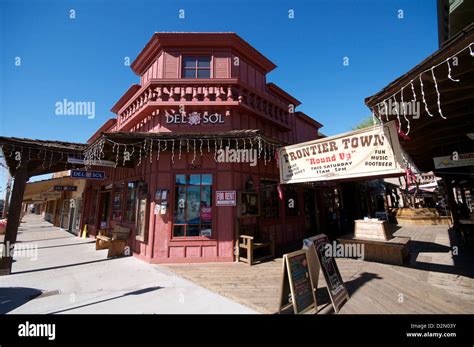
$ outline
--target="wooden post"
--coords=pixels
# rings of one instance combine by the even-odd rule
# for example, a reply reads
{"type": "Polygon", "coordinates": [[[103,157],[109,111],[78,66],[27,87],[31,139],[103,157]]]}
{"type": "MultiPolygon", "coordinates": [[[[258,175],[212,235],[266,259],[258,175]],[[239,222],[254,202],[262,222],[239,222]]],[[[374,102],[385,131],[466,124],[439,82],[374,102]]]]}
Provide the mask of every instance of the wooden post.
{"type": "Polygon", "coordinates": [[[28,180],[28,173],[27,166],[28,164],[25,160],[17,170],[14,177],[14,182],[11,200],[8,213],[8,219],[5,234],[3,245],[3,253],[0,259],[0,275],[9,275],[11,272],[13,256],[7,253],[10,248],[10,245],[15,245],[22,212],[22,202],[27,180],[28,180]]]}
{"type": "Polygon", "coordinates": [[[443,176],[443,180],[444,188],[446,191],[448,208],[449,208],[451,212],[451,216],[453,224],[453,225],[456,229],[458,225],[459,217],[457,207],[453,191],[453,187],[450,181],[451,181],[451,177],[449,176],[443,176]]]}

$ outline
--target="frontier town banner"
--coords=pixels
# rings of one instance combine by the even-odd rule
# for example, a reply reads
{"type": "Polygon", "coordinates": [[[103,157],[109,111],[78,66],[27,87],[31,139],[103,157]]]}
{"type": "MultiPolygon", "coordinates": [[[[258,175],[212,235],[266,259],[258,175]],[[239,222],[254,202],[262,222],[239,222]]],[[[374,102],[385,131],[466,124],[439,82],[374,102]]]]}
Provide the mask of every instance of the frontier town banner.
{"type": "Polygon", "coordinates": [[[281,183],[289,183],[336,180],[364,177],[378,177],[402,175],[405,171],[402,154],[394,122],[390,122],[385,124],[358,130],[343,134],[312,141],[284,147],[280,149],[279,156],[280,179],[281,183]]]}

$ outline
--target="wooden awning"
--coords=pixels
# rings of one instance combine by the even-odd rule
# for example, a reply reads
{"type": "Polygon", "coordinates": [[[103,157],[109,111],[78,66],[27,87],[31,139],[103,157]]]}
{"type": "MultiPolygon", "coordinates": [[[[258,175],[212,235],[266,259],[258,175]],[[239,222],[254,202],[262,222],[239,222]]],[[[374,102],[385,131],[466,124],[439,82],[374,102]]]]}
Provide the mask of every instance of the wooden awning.
{"type": "MultiPolygon", "coordinates": [[[[473,23],[448,42],[444,46],[408,72],[394,81],[377,93],[365,99],[366,105],[380,117],[383,122],[390,120],[397,120],[397,114],[379,115],[379,105],[384,102],[402,101],[407,102],[414,100],[419,103],[419,118],[408,116],[406,120],[403,115],[399,113],[401,135],[399,140],[402,146],[411,157],[419,169],[423,171],[435,170],[433,157],[452,155],[454,152],[463,153],[474,152],[474,141],[466,135],[474,132],[474,55],[474,25],[473,23]],[[421,91],[420,74],[423,83],[424,101],[421,91]],[[425,106],[430,111],[431,117],[426,111],[425,106]],[[416,99],[412,96],[414,88],[416,99]],[[433,74],[435,75],[436,83],[434,83],[433,74]],[[441,108],[442,116],[439,111],[441,108]]],[[[474,166],[465,166],[442,171],[470,174],[474,173],[474,166]]]]}
{"type": "Polygon", "coordinates": [[[24,161],[27,161],[28,177],[61,171],[73,168],[75,166],[66,162],[69,155],[82,155],[85,148],[86,144],[57,141],[39,140],[35,139],[8,137],[0,137],[0,145],[3,151],[4,156],[11,175],[14,176],[17,169],[24,161]]]}

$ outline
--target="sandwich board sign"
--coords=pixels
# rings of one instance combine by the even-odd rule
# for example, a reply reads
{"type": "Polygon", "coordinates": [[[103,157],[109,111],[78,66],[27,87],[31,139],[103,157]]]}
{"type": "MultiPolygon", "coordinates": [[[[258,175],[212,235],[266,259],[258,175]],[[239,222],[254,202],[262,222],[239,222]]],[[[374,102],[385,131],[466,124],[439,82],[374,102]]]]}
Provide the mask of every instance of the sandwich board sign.
{"type": "Polygon", "coordinates": [[[303,313],[311,309],[316,307],[316,300],[309,268],[306,251],[302,250],[290,253],[283,256],[281,296],[280,300],[279,313],[284,309],[292,306],[295,314],[299,313],[303,313]]]}
{"type": "Polygon", "coordinates": [[[315,291],[317,288],[317,280],[319,276],[319,269],[321,269],[324,276],[331,301],[335,311],[337,313],[344,302],[349,299],[349,295],[345,286],[334,258],[329,254],[328,254],[326,246],[330,244],[328,238],[324,233],[313,237],[303,240],[303,249],[307,250],[311,275],[312,278],[316,278],[316,282],[313,281],[314,289],[315,291]]]}

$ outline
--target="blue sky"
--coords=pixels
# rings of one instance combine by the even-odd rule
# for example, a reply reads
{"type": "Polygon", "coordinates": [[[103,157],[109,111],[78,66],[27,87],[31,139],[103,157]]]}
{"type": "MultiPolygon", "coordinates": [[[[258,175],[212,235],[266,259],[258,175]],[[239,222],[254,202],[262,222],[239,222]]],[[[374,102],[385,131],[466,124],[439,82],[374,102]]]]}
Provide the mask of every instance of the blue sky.
{"type": "Polygon", "coordinates": [[[244,0],[214,1],[44,1],[0,0],[0,135],[85,142],[102,123],[114,116],[109,110],[131,84],[138,83],[139,79],[124,62],[125,56],[133,60],[155,31],[232,31],[237,33],[276,64],[277,68],[268,75],[267,81],[276,83],[302,102],[300,109],[324,125],[323,133],[331,135],[346,131],[370,114],[364,103],[364,98],[373,94],[407,71],[437,49],[436,0],[386,0],[322,1],[314,0],[248,1],[244,0]],[[96,105],[96,117],[90,120],[85,116],[55,116],[55,102],[65,99],[77,101],[94,101],[96,105]],[[69,19],[70,9],[75,9],[76,19],[69,19]],[[289,9],[294,9],[294,19],[287,18],[289,9]],[[179,19],[179,9],[185,10],[185,19],[179,19]],[[21,57],[21,66],[15,66],[15,57],[21,57]],[[343,66],[343,57],[349,57],[349,66],[343,66]],[[403,19],[398,18],[399,10],[403,10],[403,19]]]}

